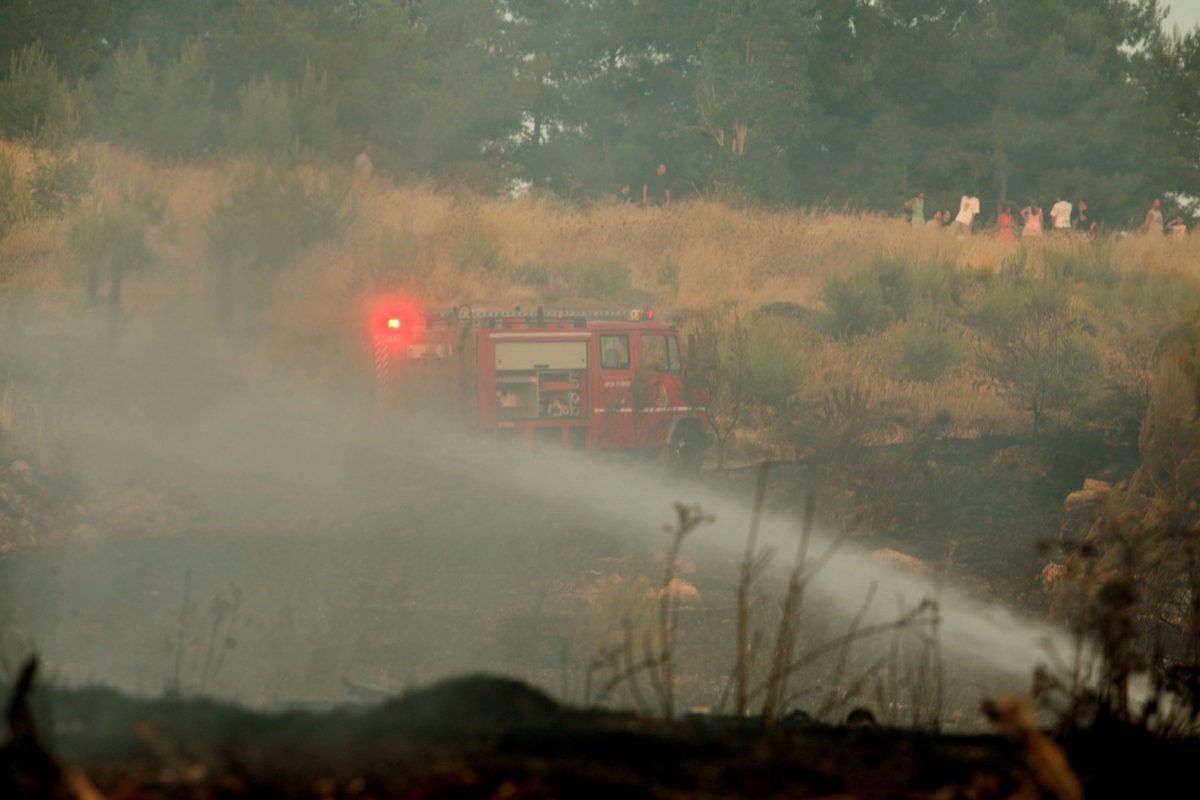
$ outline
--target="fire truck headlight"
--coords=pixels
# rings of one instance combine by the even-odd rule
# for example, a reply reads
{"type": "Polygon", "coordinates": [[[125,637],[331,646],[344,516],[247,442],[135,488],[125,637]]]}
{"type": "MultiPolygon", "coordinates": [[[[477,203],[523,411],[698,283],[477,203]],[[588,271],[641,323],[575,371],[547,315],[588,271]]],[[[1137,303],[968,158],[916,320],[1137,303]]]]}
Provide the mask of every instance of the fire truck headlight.
{"type": "Polygon", "coordinates": [[[393,317],[387,320],[387,327],[392,330],[396,330],[400,328],[401,322],[399,318],[393,317]]]}

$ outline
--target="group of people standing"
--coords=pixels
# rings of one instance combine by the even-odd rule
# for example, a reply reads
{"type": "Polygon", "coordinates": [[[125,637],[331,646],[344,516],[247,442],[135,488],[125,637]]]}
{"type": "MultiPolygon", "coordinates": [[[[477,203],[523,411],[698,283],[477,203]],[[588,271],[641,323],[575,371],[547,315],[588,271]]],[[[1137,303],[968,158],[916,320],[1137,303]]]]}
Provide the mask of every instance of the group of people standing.
{"type": "MultiPolygon", "coordinates": [[[[1080,200],[1076,205],[1060,196],[1049,210],[1048,216],[1036,201],[1016,211],[1011,203],[1002,204],[996,219],[998,239],[1015,240],[1018,233],[1017,222],[1019,213],[1020,225],[1019,233],[1022,238],[1037,237],[1046,232],[1062,235],[1073,231],[1093,235],[1101,230],[1102,222],[1092,211],[1086,201],[1080,200]]],[[[948,226],[951,231],[961,235],[969,233],[980,214],[981,206],[979,198],[965,193],[961,198],[957,216],[946,210],[937,210],[930,219],[925,217],[925,192],[919,192],[904,203],[905,209],[909,211],[913,228],[940,228],[948,226]]],[[[1165,226],[1160,200],[1154,199],[1140,229],[1143,233],[1154,235],[1186,236],[1188,227],[1182,216],[1178,214],[1165,226]]]]}
{"type": "MultiPolygon", "coordinates": [[[[1103,223],[1084,199],[1074,204],[1060,195],[1047,213],[1035,200],[1017,211],[1012,203],[1002,203],[996,218],[997,237],[1003,241],[1015,241],[1018,235],[1022,238],[1038,237],[1046,233],[1061,235],[1076,232],[1092,236],[1101,230],[1103,223]]],[[[922,190],[904,202],[914,228],[948,228],[959,236],[970,233],[981,213],[981,202],[977,196],[966,194],[961,196],[957,215],[948,210],[936,210],[931,217],[926,218],[926,194],[922,190]]],[[[617,194],[618,201],[649,206],[670,206],[672,198],[672,181],[664,162],[660,162],[642,184],[640,193],[629,183],[623,184],[617,194]]],[[[1169,223],[1165,222],[1160,199],[1154,199],[1140,227],[1141,232],[1152,235],[1187,236],[1188,228],[1182,216],[1177,214],[1169,223]]],[[[364,150],[358,159],[366,161],[369,177],[369,151],[364,150]]],[[[361,166],[356,161],[356,176],[361,166]]]]}
{"type": "Polygon", "coordinates": [[[1177,214],[1164,228],[1164,218],[1161,208],[1161,201],[1154,199],[1142,225],[1144,232],[1161,235],[1167,233],[1176,237],[1186,236],[1188,232],[1186,223],[1182,216],[1177,214]]]}
{"type": "Polygon", "coordinates": [[[906,201],[903,206],[909,211],[911,224],[915,228],[937,228],[948,227],[952,230],[964,233],[970,230],[981,209],[979,198],[972,195],[962,195],[958,214],[954,215],[948,210],[938,210],[927,219],[925,213],[925,193],[922,191],[906,201]]]}
{"type": "Polygon", "coordinates": [[[624,183],[617,192],[616,199],[623,203],[634,203],[640,201],[641,206],[660,206],[665,207],[671,205],[672,191],[672,182],[667,173],[667,168],[665,162],[659,162],[654,172],[647,177],[642,185],[640,195],[634,190],[630,183],[624,183]]]}

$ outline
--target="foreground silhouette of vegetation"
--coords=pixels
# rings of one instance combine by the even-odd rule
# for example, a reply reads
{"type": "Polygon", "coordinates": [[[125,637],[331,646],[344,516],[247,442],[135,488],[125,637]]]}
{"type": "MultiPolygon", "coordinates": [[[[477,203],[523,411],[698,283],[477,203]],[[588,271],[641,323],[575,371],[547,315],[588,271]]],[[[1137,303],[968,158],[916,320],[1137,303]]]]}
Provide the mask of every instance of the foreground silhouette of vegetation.
{"type": "MultiPolygon", "coordinates": [[[[31,666],[8,694],[8,738],[0,752],[0,789],[14,796],[62,796],[83,799],[118,790],[125,797],[190,797],[215,791],[226,797],[355,797],[452,796],[459,797],[596,795],[651,796],[665,792],[721,797],[822,795],[848,793],[864,796],[921,797],[939,793],[999,799],[1020,791],[1074,798],[1080,786],[1091,797],[1123,797],[1172,792],[1188,782],[1197,753],[1197,741],[1162,743],[1133,735],[1096,737],[1083,733],[1065,741],[1067,772],[1051,771],[1024,742],[993,736],[946,736],[894,729],[821,726],[800,718],[783,719],[770,732],[729,719],[694,717],[667,723],[620,713],[564,708],[537,691],[512,681],[482,677],[450,680],[373,706],[270,715],[208,701],[136,700],[105,689],[32,689],[31,666]],[[51,713],[57,727],[51,735],[45,725],[51,713]]],[[[1000,723],[1020,728],[1001,704],[987,707],[1000,723]]]]}

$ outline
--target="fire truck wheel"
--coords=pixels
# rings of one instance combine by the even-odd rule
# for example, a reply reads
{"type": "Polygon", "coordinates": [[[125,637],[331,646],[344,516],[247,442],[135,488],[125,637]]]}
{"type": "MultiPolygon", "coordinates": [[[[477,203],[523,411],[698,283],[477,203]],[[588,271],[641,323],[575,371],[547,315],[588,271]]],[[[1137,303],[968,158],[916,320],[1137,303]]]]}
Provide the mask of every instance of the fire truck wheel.
{"type": "Polygon", "coordinates": [[[699,471],[705,447],[705,439],[703,433],[693,425],[679,424],[674,431],[667,449],[666,456],[667,466],[671,471],[688,474],[693,474],[699,471]]]}

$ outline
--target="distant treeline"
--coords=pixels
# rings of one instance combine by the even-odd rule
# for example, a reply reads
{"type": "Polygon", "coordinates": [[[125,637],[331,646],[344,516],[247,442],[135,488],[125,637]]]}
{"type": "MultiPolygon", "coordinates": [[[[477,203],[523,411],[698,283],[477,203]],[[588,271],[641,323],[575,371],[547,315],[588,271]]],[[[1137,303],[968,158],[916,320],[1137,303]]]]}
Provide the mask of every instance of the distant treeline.
{"type": "Polygon", "coordinates": [[[915,191],[978,194],[986,203],[1085,196],[1117,225],[1140,214],[1152,196],[1200,194],[1200,28],[1180,36],[1165,32],[1156,0],[175,0],[11,0],[0,5],[0,134],[56,147],[81,136],[112,139],[166,158],[221,152],[271,151],[292,156],[348,159],[369,142],[376,165],[398,178],[431,178],[501,192],[520,181],[572,198],[599,197],[629,183],[636,193],[659,161],[666,162],[674,194],[707,193],[775,204],[891,209],[915,191]]]}

